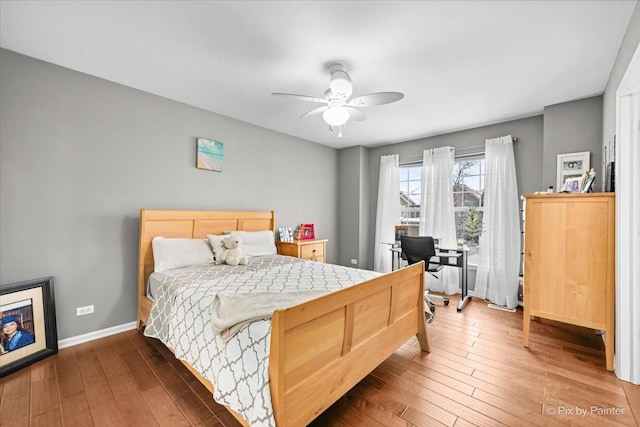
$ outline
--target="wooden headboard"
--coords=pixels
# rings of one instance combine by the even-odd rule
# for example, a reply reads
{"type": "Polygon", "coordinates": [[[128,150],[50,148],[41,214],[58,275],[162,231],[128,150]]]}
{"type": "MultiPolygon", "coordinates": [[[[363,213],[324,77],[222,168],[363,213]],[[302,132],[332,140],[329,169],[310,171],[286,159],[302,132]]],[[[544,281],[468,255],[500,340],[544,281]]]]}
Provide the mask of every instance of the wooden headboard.
{"type": "Polygon", "coordinates": [[[205,239],[207,234],[222,234],[228,231],[255,231],[268,230],[275,231],[275,211],[208,211],[152,210],[140,209],[139,245],[138,280],[138,329],[142,323],[146,323],[151,303],[146,297],[146,285],[149,275],[153,272],[154,264],[152,246],[151,242],[154,237],[160,236],[170,238],[180,237],[185,238],[196,238],[205,239]]]}

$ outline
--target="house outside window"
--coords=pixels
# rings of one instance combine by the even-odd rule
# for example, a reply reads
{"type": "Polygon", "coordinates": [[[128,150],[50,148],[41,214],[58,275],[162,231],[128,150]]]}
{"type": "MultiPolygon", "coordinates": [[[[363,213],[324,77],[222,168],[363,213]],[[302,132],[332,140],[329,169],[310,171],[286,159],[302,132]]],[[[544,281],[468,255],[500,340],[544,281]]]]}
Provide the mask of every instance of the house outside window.
{"type": "MultiPolygon", "coordinates": [[[[482,232],[482,217],[484,209],[485,161],[483,155],[469,157],[462,157],[455,160],[452,177],[454,206],[457,238],[462,240],[470,248],[468,262],[476,265],[479,259],[478,252],[479,237],[482,232]]],[[[421,197],[422,163],[400,165],[399,179],[401,210],[401,223],[408,226],[409,234],[417,236],[419,232],[419,224],[421,197]]]]}

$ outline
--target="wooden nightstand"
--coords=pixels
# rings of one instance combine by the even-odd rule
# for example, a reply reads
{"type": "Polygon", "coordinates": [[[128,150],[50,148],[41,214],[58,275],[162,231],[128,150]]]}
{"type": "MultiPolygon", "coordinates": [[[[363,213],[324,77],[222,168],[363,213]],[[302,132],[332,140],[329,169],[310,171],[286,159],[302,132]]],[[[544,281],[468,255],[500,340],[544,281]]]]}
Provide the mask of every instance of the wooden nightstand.
{"type": "Polygon", "coordinates": [[[278,254],[288,256],[306,259],[321,262],[326,262],[326,245],[327,239],[311,239],[307,240],[296,240],[289,242],[280,241],[276,242],[278,254]]]}

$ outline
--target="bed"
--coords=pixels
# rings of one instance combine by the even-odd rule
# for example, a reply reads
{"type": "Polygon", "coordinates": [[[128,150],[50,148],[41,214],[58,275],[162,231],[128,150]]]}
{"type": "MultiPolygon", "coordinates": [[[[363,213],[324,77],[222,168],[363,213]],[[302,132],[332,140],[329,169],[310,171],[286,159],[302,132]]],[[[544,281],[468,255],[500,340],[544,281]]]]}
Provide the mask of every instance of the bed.
{"type": "MultiPolygon", "coordinates": [[[[275,310],[270,321],[270,341],[268,345],[268,384],[273,416],[277,426],[299,426],[306,425],[330,406],[415,334],[423,351],[429,351],[430,344],[423,312],[424,273],[423,264],[416,264],[316,298],[288,308],[275,310]]],[[[219,235],[229,231],[248,231],[275,230],[275,213],[271,211],[185,211],[140,209],[140,222],[137,327],[142,330],[149,320],[153,302],[147,295],[147,282],[154,269],[152,242],[154,237],[204,239],[208,234],[219,235]]],[[[189,369],[213,394],[216,386],[187,361],[180,359],[189,369]]],[[[244,425],[250,425],[239,413],[230,408],[231,413],[244,425]]],[[[298,262],[313,263],[309,261],[289,259],[290,263],[298,262]]],[[[308,265],[294,264],[299,268],[308,268],[308,265]]]]}

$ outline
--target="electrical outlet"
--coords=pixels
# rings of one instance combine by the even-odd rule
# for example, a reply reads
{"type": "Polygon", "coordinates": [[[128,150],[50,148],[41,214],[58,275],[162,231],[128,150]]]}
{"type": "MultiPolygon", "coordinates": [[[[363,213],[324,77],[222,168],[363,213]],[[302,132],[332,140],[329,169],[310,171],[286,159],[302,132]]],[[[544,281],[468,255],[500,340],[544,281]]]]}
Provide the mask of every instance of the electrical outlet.
{"type": "Polygon", "coordinates": [[[77,306],[76,312],[76,316],[80,316],[94,313],[94,305],[88,305],[90,306],[78,307],[77,306]]]}
{"type": "Polygon", "coordinates": [[[351,259],[351,263],[352,265],[356,265],[358,264],[358,260],[356,259],[351,259]]]}

